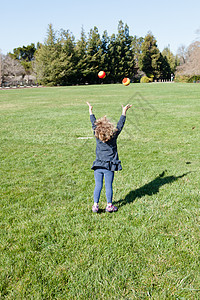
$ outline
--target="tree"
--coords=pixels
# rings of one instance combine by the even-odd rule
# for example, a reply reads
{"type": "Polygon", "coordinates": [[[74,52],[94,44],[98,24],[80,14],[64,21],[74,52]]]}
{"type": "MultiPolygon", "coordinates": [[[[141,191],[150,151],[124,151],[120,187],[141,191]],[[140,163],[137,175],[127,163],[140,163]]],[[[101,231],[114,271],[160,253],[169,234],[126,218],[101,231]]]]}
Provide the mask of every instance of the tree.
{"type": "Polygon", "coordinates": [[[34,43],[31,44],[31,45],[15,48],[14,47],[13,53],[9,53],[10,56],[15,59],[22,61],[32,61],[34,59],[34,55],[36,50],[34,43]]]}
{"type": "Polygon", "coordinates": [[[60,37],[57,42],[59,56],[56,59],[56,70],[57,74],[56,76],[58,80],[60,85],[66,85],[76,83],[77,77],[77,70],[76,66],[77,64],[77,60],[75,44],[75,38],[69,31],[61,30],[60,37]]]}
{"type": "Polygon", "coordinates": [[[200,41],[196,41],[189,46],[186,52],[184,63],[181,64],[177,69],[177,74],[182,75],[191,76],[200,75],[200,41]]]}
{"type": "Polygon", "coordinates": [[[4,82],[15,83],[20,79],[23,79],[25,72],[24,68],[20,63],[19,61],[12,58],[11,58],[9,54],[5,55],[1,55],[1,84],[6,83],[4,82]]]}
{"type": "Polygon", "coordinates": [[[129,34],[129,28],[127,24],[124,25],[122,21],[120,19],[118,26],[118,33],[116,37],[117,53],[118,59],[117,57],[118,64],[118,68],[117,77],[118,81],[121,81],[124,77],[128,77],[132,78],[134,74],[134,68],[135,64],[134,53],[132,50],[132,43],[133,39],[129,34]]]}
{"type": "Polygon", "coordinates": [[[100,53],[100,60],[99,69],[102,70],[106,71],[106,75],[107,75],[105,79],[104,78],[104,82],[109,82],[110,74],[109,68],[110,70],[110,59],[108,54],[108,50],[110,39],[108,35],[107,31],[104,31],[102,36],[101,41],[99,53],[100,53]]]}
{"type": "Polygon", "coordinates": [[[87,70],[87,40],[83,26],[81,30],[81,35],[79,40],[77,41],[76,48],[77,63],[76,67],[77,71],[77,83],[85,83],[86,79],[87,72],[86,68],[87,70]]]}
{"type": "Polygon", "coordinates": [[[123,25],[125,24],[120,20],[118,24],[118,31],[117,35],[113,34],[110,38],[108,48],[107,46],[107,51],[109,60],[108,69],[109,69],[110,77],[111,82],[121,82],[124,77],[128,77],[133,78],[135,73],[135,55],[133,47],[133,37],[129,35],[129,28],[127,24],[123,25]]]}
{"type": "Polygon", "coordinates": [[[175,74],[176,69],[178,65],[178,57],[173,54],[168,47],[165,47],[163,51],[162,50],[162,55],[163,57],[168,63],[170,67],[172,73],[175,74]]]}
{"type": "Polygon", "coordinates": [[[118,62],[117,47],[116,38],[115,34],[112,34],[110,38],[110,42],[109,43],[107,52],[109,60],[108,68],[107,72],[108,72],[110,78],[110,82],[117,82],[118,66],[118,62]]]}
{"type": "Polygon", "coordinates": [[[160,66],[159,75],[161,79],[170,80],[171,78],[172,71],[169,64],[168,60],[166,56],[163,56],[160,52],[160,59],[161,63],[160,66]]]}
{"type": "Polygon", "coordinates": [[[178,49],[177,54],[179,64],[182,65],[186,63],[187,57],[187,49],[185,45],[181,45],[178,49]]]}
{"type": "Polygon", "coordinates": [[[139,62],[140,56],[142,52],[142,43],[144,42],[144,38],[143,37],[139,37],[139,38],[136,36],[135,35],[132,39],[132,43],[131,47],[134,54],[135,63],[137,68],[139,67],[139,62]]]}
{"type": "Polygon", "coordinates": [[[155,38],[150,31],[145,37],[144,41],[142,44],[141,49],[142,53],[141,53],[139,61],[139,65],[141,70],[146,73],[147,76],[151,76],[153,75],[155,79],[156,79],[160,78],[161,74],[161,70],[162,60],[160,53],[160,52],[157,46],[157,42],[155,38]]]}
{"type": "Polygon", "coordinates": [[[59,84],[59,79],[57,67],[57,60],[59,56],[59,51],[58,53],[59,48],[57,42],[56,32],[54,30],[52,24],[49,24],[49,26],[47,32],[47,36],[44,43],[36,52],[36,70],[38,82],[42,84],[46,84],[55,85],[59,84]]]}
{"type": "Polygon", "coordinates": [[[87,53],[86,51],[87,57],[87,67],[85,71],[87,81],[92,83],[96,83],[98,79],[97,74],[100,68],[101,54],[100,50],[101,46],[101,41],[100,36],[98,32],[98,29],[95,25],[94,29],[91,29],[89,33],[89,35],[87,47],[87,53]]]}
{"type": "Polygon", "coordinates": [[[14,47],[13,53],[9,52],[8,55],[13,59],[17,60],[21,63],[25,70],[27,75],[30,75],[33,71],[33,67],[32,63],[34,59],[34,57],[36,50],[34,43],[31,44],[31,45],[15,48],[14,47]]]}

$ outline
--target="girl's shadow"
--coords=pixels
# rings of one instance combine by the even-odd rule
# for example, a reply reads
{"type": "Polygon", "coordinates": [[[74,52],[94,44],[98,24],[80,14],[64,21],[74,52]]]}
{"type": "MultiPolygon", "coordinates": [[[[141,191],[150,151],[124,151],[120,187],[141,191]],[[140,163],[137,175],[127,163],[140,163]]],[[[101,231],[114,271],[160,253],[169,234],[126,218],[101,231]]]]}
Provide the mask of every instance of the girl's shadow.
{"type": "Polygon", "coordinates": [[[119,207],[126,205],[126,204],[134,202],[136,198],[140,198],[146,195],[152,196],[151,195],[159,193],[159,188],[166,184],[172,183],[173,182],[185,176],[189,173],[192,173],[190,172],[184,173],[183,175],[177,176],[168,176],[164,177],[165,173],[165,171],[163,171],[162,174],[161,174],[150,182],[139,188],[135,190],[130,191],[125,197],[125,198],[115,202],[115,204],[119,207]]]}

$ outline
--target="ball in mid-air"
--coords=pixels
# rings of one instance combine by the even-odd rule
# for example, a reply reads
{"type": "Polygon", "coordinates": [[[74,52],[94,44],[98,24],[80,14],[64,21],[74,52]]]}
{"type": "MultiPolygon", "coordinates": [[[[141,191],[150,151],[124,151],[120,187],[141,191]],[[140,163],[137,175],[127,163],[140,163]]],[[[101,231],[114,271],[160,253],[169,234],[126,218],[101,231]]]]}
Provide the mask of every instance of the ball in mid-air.
{"type": "Polygon", "coordinates": [[[130,83],[130,79],[128,78],[124,78],[122,81],[123,85],[128,86],[130,83]]]}
{"type": "Polygon", "coordinates": [[[98,74],[98,76],[100,79],[104,79],[106,77],[106,73],[104,71],[100,71],[98,74]]]}

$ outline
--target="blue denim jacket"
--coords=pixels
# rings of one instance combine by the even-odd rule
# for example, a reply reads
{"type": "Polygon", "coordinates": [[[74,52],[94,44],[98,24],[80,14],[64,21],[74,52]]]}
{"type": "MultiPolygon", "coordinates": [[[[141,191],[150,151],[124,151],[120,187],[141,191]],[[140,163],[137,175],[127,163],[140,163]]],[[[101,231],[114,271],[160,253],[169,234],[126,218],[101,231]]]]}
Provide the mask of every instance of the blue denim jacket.
{"type": "MultiPolygon", "coordinates": [[[[91,169],[95,170],[97,168],[104,168],[113,171],[118,171],[122,170],[121,162],[119,159],[117,149],[117,139],[125,123],[126,117],[122,114],[119,121],[117,124],[117,130],[116,132],[110,140],[106,142],[103,142],[97,138],[96,139],[96,157],[95,161],[94,161],[91,169]]],[[[96,119],[93,113],[91,116],[90,114],[90,119],[92,124],[92,128],[95,132],[96,125],[95,124],[96,119]]]]}

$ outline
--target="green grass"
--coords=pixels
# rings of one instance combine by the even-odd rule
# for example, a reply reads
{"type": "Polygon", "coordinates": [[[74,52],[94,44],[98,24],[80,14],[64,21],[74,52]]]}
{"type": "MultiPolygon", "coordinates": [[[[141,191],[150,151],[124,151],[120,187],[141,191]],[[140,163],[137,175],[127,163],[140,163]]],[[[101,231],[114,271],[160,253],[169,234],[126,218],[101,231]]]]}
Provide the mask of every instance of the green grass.
{"type": "Polygon", "coordinates": [[[0,141],[0,220],[0,299],[200,299],[199,252],[199,239],[200,161],[199,142],[200,84],[162,84],[132,84],[127,87],[120,85],[81,86],[0,91],[1,128],[0,141]],[[126,124],[118,140],[118,150],[123,170],[115,174],[114,185],[114,204],[120,208],[117,213],[109,214],[103,212],[106,204],[105,189],[103,188],[100,201],[101,213],[96,215],[91,212],[94,184],[93,172],[90,168],[95,157],[95,139],[76,139],[80,137],[93,137],[86,100],[94,105],[94,112],[97,118],[105,114],[116,124],[121,114],[121,104],[133,103],[133,107],[127,114],[126,124]]]}

